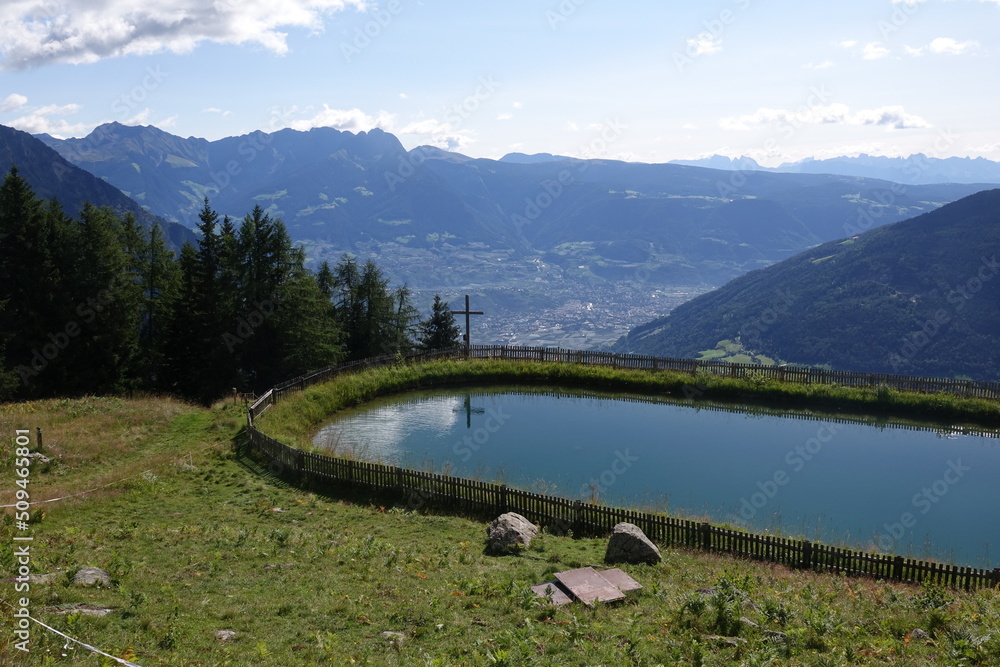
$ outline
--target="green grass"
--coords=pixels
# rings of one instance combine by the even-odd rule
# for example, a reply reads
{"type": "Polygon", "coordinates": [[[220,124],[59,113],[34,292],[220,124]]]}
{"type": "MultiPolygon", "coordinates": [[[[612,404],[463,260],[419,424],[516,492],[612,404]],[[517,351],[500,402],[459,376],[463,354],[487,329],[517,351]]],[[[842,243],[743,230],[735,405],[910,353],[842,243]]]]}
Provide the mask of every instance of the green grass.
{"type": "MultiPolygon", "coordinates": [[[[164,399],[88,398],[0,406],[0,437],[9,453],[14,429],[43,427],[50,464],[32,467],[31,493],[35,500],[103,486],[93,493],[33,508],[32,571],[52,578],[31,584],[31,614],[64,633],[142,665],[664,665],[687,664],[716,665],[988,665],[1000,662],[1000,593],[990,590],[968,593],[816,574],[676,549],[665,549],[662,565],[623,568],[645,587],[617,606],[551,608],[528,593],[528,586],[552,579],[553,572],[602,562],[606,541],[543,535],[520,556],[485,556],[484,522],[461,517],[424,515],[362,495],[318,496],[290,487],[233,450],[243,421],[241,408],[224,403],[207,410],[164,399]],[[84,566],[104,567],[114,582],[108,589],[83,589],[70,584],[71,573],[84,566]],[[220,643],[213,634],[220,629],[237,631],[235,639],[220,643]],[[404,633],[401,645],[380,636],[384,631],[404,633]],[[112,610],[103,617],[84,615],[84,608],[112,610]]],[[[436,383],[513,381],[671,391],[683,390],[682,378],[533,364],[451,362],[421,367],[396,367],[311,389],[267,412],[264,423],[293,431],[324,419],[324,411],[361,403],[370,396],[436,383]]],[[[34,625],[29,656],[13,653],[10,610],[5,607],[0,635],[0,665],[103,664],[85,651],[34,625]]],[[[0,568],[14,572],[12,515],[6,513],[0,529],[0,568]]],[[[0,479],[14,480],[10,456],[0,461],[0,479]]],[[[2,505],[14,501],[14,487],[0,484],[2,505]]],[[[0,584],[4,601],[15,598],[12,580],[0,584]]]]}

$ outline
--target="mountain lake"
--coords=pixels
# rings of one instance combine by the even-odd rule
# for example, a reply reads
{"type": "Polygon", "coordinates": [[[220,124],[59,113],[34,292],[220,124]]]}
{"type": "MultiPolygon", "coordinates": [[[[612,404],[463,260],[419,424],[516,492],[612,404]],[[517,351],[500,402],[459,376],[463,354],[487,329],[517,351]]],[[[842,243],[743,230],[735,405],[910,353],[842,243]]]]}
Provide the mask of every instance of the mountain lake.
{"type": "Polygon", "coordinates": [[[749,530],[978,567],[994,567],[993,544],[1000,550],[1000,523],[990,514],[1000,501],[1000,432],[882,417],[769,408],[634,395],[504,386],[415,392],[376,401],[341,415],[318,432],[313,444],[333,454],[510,485],[541,493],[667,513],[671,515],[739,526],[749,530]]]}

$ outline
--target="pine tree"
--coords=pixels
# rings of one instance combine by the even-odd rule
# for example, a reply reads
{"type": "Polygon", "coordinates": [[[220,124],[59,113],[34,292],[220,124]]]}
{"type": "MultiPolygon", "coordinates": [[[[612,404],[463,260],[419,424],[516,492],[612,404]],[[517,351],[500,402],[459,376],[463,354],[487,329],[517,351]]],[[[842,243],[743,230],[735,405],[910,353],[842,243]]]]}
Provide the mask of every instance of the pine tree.
{"type": "Polygon", "coordinates": [[[281,287],[280,306],[274,315],[281,351],[278,379],[286,379],[336,363],[343,358],[343,349],[340,343],[341,333],[334,317],[328,295],[321,289],[318,278],[304,267],[304,252],[300,249],[293,251],[292,273],[281,287]]]}
{"type": "Polygon", "coordinates": [[[444,349],[460,345],[461,330],[454,317],[448,303],[441,300],[440,294],[435,294],[430,317],[420,323],[419,343],[422,350],[444,349]]]}
{"type": "Polygon", "coordinates": [[[74,250],[71,225],[54,199],[47,208],[14,166],[0,185],[0,303],[4,303],[4,315],[0,322],[0,346],[6,346],[6,364],[18,377],[17,394],[24,397],[55,395],[67,380],[64,352],[76,343],[79,332],[72,296],[72,280],[65,274],[74,250]]]}
{"type": "Polygon", "coordinates": [[[107,207],[98,208],[88,203],[83,206],[75,240],[76,257],[71,276],[78,305],[76,311],[82,331],[78,341],[68,352],[67,366],[68,376],[64,393],[113,393],[136,387],[138,378],[139,340],[141,324],[142,290],[133,261],[125,246],[128,236],[122,224],[107,207]]]}
{"type": "Polygon", "coordinates": [[[182,246],[177,265],[178,278],[175,295],[168,306],[165,338],[163,348],[162,378],[158,384],[167,390],[188,398],[211,399],[204,396],[201,372],[195,365],[200,363],[203,341],[202,325],[195,316],[194,307],[199,298],[198,261],[198,252],[192,244],[188,242],[182,246]]]}

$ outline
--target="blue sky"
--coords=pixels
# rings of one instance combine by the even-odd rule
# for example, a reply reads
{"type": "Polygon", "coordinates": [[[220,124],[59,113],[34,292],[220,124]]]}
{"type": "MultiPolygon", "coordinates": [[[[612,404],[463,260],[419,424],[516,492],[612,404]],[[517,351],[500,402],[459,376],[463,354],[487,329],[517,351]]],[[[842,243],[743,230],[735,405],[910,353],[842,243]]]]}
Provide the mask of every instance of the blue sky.
{"type": "Polygon", "coordinates": [[[354,131],[380,127],[397,135],[408,149],[427,143],[478,157],[499,157],[511,150],[656,162],[714,154],[749,155],[768,165],[804,158],[866,153],[883,155],[982,156],[1000,160],[1000,0],[714,0],[710,2],[570,0],[484,2],[316,0],[5,0],[0,26],[0,124],[62,136],[82,136],[105,121],[155,125],[175,134],[213,139],[254,131],[327,126],[354,131]]]}

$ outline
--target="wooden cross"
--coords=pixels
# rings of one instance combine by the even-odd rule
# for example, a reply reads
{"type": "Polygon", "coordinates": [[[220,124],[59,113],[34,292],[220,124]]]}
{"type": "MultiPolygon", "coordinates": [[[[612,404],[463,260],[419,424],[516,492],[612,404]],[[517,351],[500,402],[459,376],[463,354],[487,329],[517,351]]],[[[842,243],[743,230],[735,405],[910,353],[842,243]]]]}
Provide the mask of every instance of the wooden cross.
{"type": "Polygon", "coordinates": [[[484,311],[472,311],[470,308],[470,298],[468,294],[465,297],[465,310],[453,310],[453,314],[460,315],[465,315],[465,330],[464,339],[467,351],[468,351],[471,345],[470,330],[470,315],[483,315],[484,311]]]}

